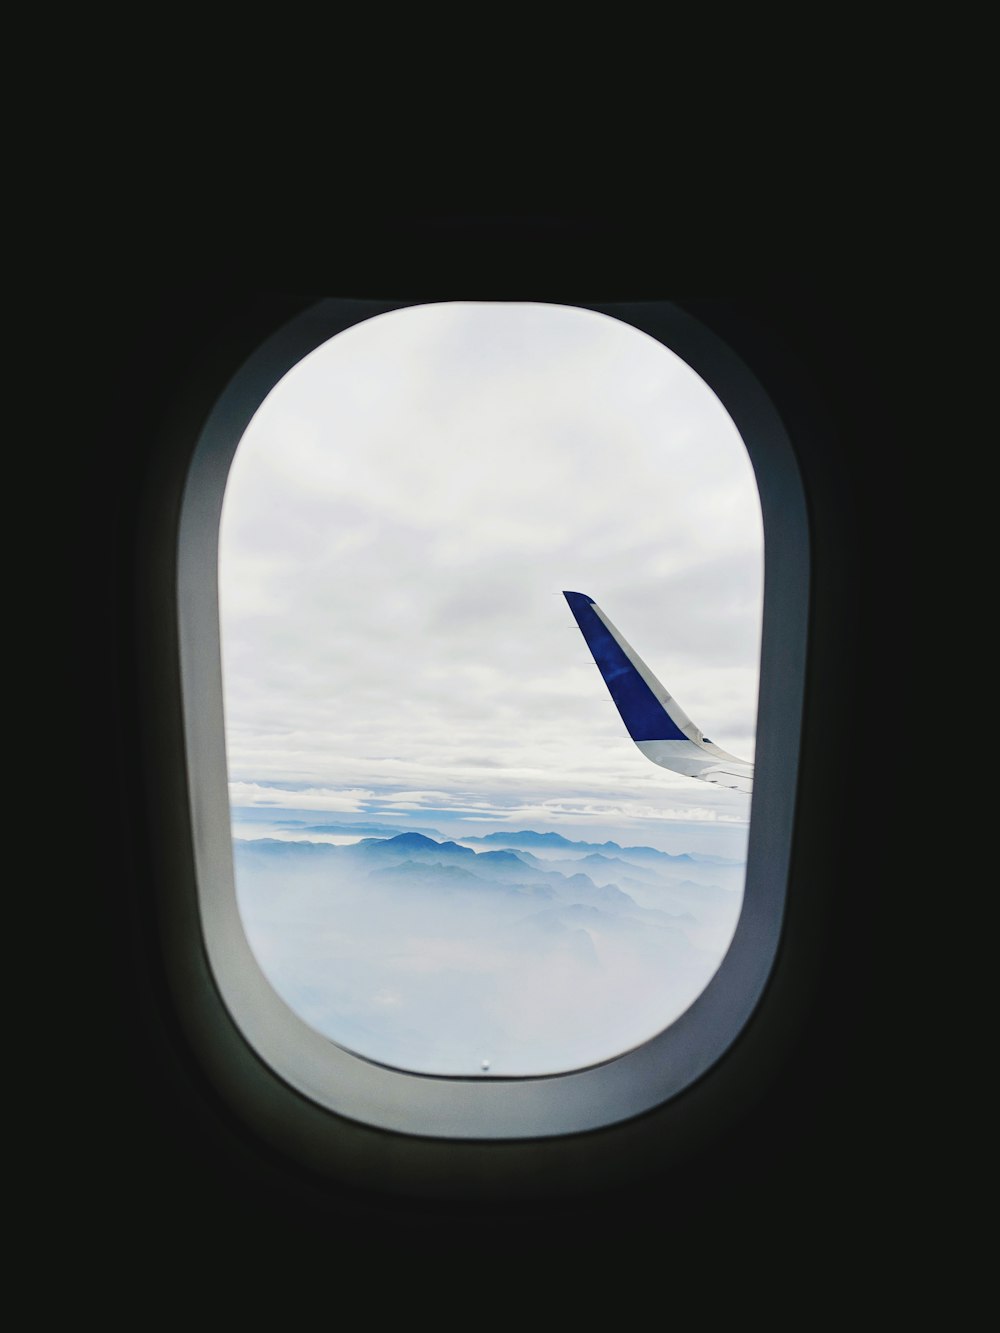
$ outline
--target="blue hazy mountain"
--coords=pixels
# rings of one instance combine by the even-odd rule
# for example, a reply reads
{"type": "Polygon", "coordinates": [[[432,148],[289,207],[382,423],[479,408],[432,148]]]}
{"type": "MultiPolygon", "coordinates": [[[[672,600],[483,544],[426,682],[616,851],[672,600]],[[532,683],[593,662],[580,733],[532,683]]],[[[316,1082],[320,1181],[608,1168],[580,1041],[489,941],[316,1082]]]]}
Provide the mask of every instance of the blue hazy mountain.
{"type": "MultiPolygon", "coordinates": [[[[395,882],[452,887],[462,882],[485,891],[503,886],[535,889],[547,886],[565,901],[613,906],[621,910],[640,910],[638,904],[607,876],[608,868],[637,876],[644,886],[660,883],[646,868],[630,867],[626,859],[589,856],[566,862],[545,861],[526,853],[505,849],[478,852],[453,841],[438,842],[423,834],[411,831],[384,839],[366,839],[349,846],[273,839],[237,840],[234,847],[238,865],[248,867],[279,863],[285,871],[313,873],[318,866],[330,874],[332,883],[349,867],[366,876],[391,873],[395,882]],[[598,881],[576,867],[587,864],[602,871],[598,881]],[[455,872],[461,867],[465,878],[455,872]]],[[[674,857],[669,859],[672,867],[686,858],[674,857]]]]}
{"type": "Polygon", "coordinates": [[[743,866],[744,862],[740,859],[702,853],[669,853],[647,846],[623,846],[613,841],[598,843],[571,840],[557,833],[539,834],[529,829],[511,833],[503,832],[480,836],[462,837],[463,844],[499,846],[529,851],[541,851],[549,853],[583,855],[598,854],[610,857],[623,857],[633,862],[662,865],[709,864],[728,866],[743,866]]]}
{"type": "Polygon", "coordinates": [[[729,858],[673,855],[650,848],[574,841],[556,833],[498,832],[457,842],[412,829],[341,845],[303,840],[304,829],[295,827],[294,838],[240,839],[237,826],[234,850],[238,900],[249,942],[269,982],[300,1017],[328,1037],[375,1060],[429,1073],[474,1073],[486,1058],[494,1074],[552,1073],[611,1058],[674,1020],[692,1003],[716,970],[733,935],[742,899],[742,865],[729,858]]]}

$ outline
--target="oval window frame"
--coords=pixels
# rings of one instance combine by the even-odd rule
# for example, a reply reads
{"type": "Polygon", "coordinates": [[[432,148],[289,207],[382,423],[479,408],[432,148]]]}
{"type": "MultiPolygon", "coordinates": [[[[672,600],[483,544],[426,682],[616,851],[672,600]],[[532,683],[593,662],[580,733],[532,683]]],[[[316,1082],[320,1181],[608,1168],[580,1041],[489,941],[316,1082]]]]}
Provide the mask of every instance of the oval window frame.
{"type": "Polygon", "coordinates": [[[308,1027],[272,990],[248,946],[236,902],[225,755],[217,575],[219,523],[230,464],[249,421],[273,386],[304,356],[341,331],[376,315],[429,302],[346,302],[330,298],[309,308],[261,343],[223,390],[205,421],[187,473],[178,532],[176,578],[183,727],[201,954],[214,986],[188,992],[175,980],[175,996],[198,1034],[195,1041],[222,1083],[229,1083],[253,1123],[284,1121],[283,1138],[293,1138],[303,1113],[312,1128],[348,1121],[397,1135],[475,1141],[547,1139],[610,1127],[668,1103],[705,1075],[734,1043],[759,1003],[779,949],[791,853],[805,674],[810,559],[805,498],[795,456],[778,411],[746,364],[707,327],[671,303],[567,304],[611,316],[657,339],[687,363],[717,394],[740,432],[754,469],[763,519],[765,567],[757,749],[743,909],[726,958],[704,991],[680,1019],[640,1046],[596,1066],[558,1074],[518,1078],[446,1077],[386,1068],[345,1050],[308,1027]],[[249,1101],[245,1076],[232,1083],[233,1066],[247,1060],[244,1047],[261,1063],[249,1101]],[[209,1012],[213,992],[225,1013],[209,1012]]]}

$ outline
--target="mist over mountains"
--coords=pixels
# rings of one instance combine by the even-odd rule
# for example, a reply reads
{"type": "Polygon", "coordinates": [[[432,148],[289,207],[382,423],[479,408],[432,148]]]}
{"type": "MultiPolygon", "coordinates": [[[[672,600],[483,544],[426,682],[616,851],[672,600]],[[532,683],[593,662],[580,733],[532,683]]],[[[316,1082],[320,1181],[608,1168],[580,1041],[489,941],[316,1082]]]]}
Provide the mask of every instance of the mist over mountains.
{"type": "Polygon", "coordinates": [[[704,989],[728,948],[740,911],[745,865],[735,859],[584,841],[528,830],[441,841],[417,831],[362,838],[350,845],[266,838],[240,839],[237,825],[234,852],[239,907],[251,947],[270,983],[299,1016],[330,1039],[373,1060],[420,1072],[457,1075],[521,1075],[559,1072],[608,1059],[640,1043],[673,1021],[704,989]]]}

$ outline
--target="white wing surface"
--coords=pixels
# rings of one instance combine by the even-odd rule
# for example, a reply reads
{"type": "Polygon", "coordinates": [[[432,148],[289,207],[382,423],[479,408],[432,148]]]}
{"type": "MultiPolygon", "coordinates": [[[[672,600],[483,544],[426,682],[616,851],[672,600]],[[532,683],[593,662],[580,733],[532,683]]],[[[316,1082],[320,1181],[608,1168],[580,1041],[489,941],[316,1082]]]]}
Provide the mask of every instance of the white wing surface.
{"type": "Polygon", "coordinates": [[[576,592],[563,592],[628,731],[640,751],[654,763],[693,778],[748,793],[752,792],[754,764],[739,759],[708,740],[688,717],[591,598],[576,592]]]}

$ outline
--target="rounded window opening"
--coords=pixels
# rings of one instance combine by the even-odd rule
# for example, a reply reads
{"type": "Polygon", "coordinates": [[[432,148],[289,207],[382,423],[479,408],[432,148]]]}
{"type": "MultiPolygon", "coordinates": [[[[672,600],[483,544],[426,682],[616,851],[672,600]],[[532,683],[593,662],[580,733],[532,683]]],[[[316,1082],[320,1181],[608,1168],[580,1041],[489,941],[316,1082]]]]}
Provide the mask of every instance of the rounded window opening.
{"type": "Polygon", "coordinates": [[[572,306],[449,303],[400,309],[359,322],[317,347],[275,385],[242,435],[226,488],[218,549],[223,682],[238,909],[250,947],[268,982],[294,1013],[325,1038],[370,1061],[417,1073],[486,1079],[548,1075],[600,1064],[640,1045],[673,1023],[707,987],[732,941],[743,897],[750,796],[730,783],[733,756],[753,761],[762,613],[763,547],[760,502],[749,457],[732,419],[705,381],[661,342],[612,317],[572,306]],[[668,689],[677,734],[647,719],[668,689]],[[695,732],[706,762],[680,764],[695,732]]]}

